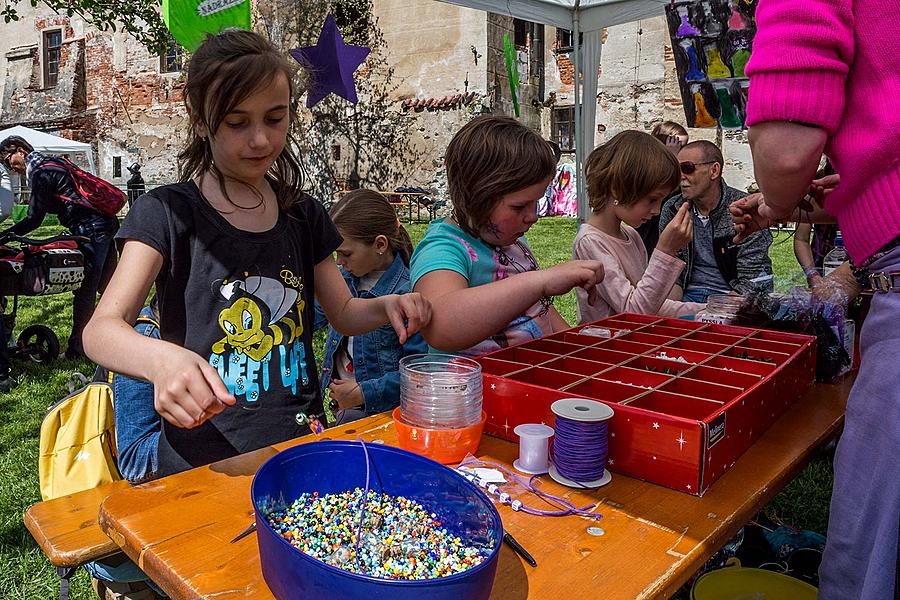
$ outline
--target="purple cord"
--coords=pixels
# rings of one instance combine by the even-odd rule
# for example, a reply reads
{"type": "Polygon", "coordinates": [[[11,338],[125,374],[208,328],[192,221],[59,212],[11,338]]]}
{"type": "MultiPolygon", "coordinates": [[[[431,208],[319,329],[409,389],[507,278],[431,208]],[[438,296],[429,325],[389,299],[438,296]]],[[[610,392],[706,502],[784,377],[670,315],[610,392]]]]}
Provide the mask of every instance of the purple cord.
{"type": "Polygon", "coordinates": [[[606,421],[576,421],[557,415],[554,439],[551,452],[554,464],[560,475],[577,483],[594,481],[602,478],[606,467],[608,451],[608,427],[606,421]]]}
{"type": "Polygon", "coordinates": [[[528,490],[552,505],[558,506],[559,510],[552,511],[533,508],[522,504],[518,510],[525,513],[540,516],[559,516],[578,515],[599,520],[603,515],[591,511],[600,503],[593,503],[580,508],[576,507],[571,501],[548,493],[537,488],[532,484],[539,475],[532,475],[527,482],[517,474],[500,464],[480,460],[474,459],[464,461],[460,466],[483,465],[498,469],[504,472],[510,479],[514,480],[528,490]]]}
{"type": "Polygon", "coordinates": [[[360,550],[361,536],[365,511],[370,483],[370,461],[366,445],[360,436],[357,436],[357,440],[361,443],[365,455],[366,473],[366,480],[364,493],[362,499],[360,510],[359,522],[355,547],[355,553],[357,565],[361,572],[364,572],[360,559],[360,550]]]}

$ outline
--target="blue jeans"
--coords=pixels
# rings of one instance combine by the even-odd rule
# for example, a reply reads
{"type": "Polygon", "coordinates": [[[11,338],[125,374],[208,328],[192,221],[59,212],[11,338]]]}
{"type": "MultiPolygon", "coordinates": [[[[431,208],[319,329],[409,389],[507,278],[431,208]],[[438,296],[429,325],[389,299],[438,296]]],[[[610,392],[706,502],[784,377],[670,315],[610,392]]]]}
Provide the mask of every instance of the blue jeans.
{"type": "Polygon", "coordinates": [[[88,237],[89,241],[79,245],[80,251],[84,254],[85,264],[85,277],[80,287],[73,292],[73,321],[72,332],[68,342],[67,356],[80,356],[84,354],[82,342],[82,333],[94,310],[98,291],[102,291],[116,267],[117,259],[114,237],[119,227],[117,219],[99,215],[94,219],[70,228],[73,234],[88,237]]]}
{"type": "MultiPolygon", "coordinates": [[[[161,434],[161,417],[154,409],[154,389],[151,383],[115,373],[112,384],[116,427],[117,463],[121,475],[131,483],[140,483],[154,479],[158,469],[158,441],[161,434]]],[[[116,555],[112,558],[85,564],[85,569],[96,579],[122,583],[144,581],[160,594],[164,595],[139,567],[129,559],[116,555]]],[[[159,330],[154,324],[139,321],[135,326],[135,330],[148,337],[159,338],[159,330]]],[[[141,317],[153,319],[154,315],[148,306],[139,313],[141,317]]]]}
{"type": "Polygon", "coordinates": [[[106,559],[85,564],[84,567],[91,577],[102,581],[123,583],[144,582],[161,596],[167,596],[135,563],[120,553],[106,559]]]}
{"type": "Polygon", "coordinates": [[[691,288],[683,292],[682,301],[687,302],[705,303],[708,301],[708,297],[712,295],[725,294],[729,292],[724,292],[707,288],[691,288]]]}
{"type": "Polygon", "coordinates": [[[335,421],[334,425],[343,425],[363,418],[367,416],[365,410],[355,409],[345,409],[339,410],[335,413],[335,421]]]}
{"type": "MultiPolygon", "coordinates": [[[[154,479],[158,468],[158,445],[162,427],[162,421],[154,406],[154,389],[150,382],[115,374],[112,383],[115,408],[116,436],[118,455],[117,459],[119,471],[125,479],[132,483],[140,483],[154,479]]],[[[160,339],[159,330],[155,325],[139,321],[135,326],[135,330],[145,336],[160,339]]],[[[152,319],[154,314],[148,306],[139,313],[141,317],[152,319]]]]}

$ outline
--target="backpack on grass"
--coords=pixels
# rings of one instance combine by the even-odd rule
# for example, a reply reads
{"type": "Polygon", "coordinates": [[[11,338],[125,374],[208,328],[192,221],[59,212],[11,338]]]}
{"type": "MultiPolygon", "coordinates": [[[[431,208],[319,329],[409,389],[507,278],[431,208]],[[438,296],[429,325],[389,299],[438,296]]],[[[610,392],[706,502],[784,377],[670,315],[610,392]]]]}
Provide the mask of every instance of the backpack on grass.
{"type": "Polygon", "coordinates": [[[41,424],[38,468],[42,500],[46,500],[94,488],[102,484],[121,479],[117,466],[116,458],[115,423],[113,410],[112,375],[99,368],[95,380],[90,382],[80,373],[73,373],[69,381],[69,394],[50,408],[41,424]],[[81,380],[81,387],[76,390],[77,380],[81,380]]]}
{"type": "MultiPolygon", "coordinates": [[[[117,465],[117,454],[112,381],[114,374],[98,366],[92,382],[80,373],[73,373],[69,381],[69,394],[50,408],[42,421],[40,431],[38,471],[42,499],[46,500],[94,488],[102,484],[123,479],[117,465]]],[[[136,322],[152,324],[158,329],[156,320],[140,315],[136,322]]]]}
{"type": "Polygon", "coordinates": [[[82,205],[108,216],[116,216],[125,204],[128,197],[124,192],[112,184],[94,175],[83,170],[65,158],[54,156],[48,158],[39,165],[43,167],[63,171],[70,176],[78,193],[75,197],[71,197],[58,194],[57,197],[62,200],[82,205]]]}

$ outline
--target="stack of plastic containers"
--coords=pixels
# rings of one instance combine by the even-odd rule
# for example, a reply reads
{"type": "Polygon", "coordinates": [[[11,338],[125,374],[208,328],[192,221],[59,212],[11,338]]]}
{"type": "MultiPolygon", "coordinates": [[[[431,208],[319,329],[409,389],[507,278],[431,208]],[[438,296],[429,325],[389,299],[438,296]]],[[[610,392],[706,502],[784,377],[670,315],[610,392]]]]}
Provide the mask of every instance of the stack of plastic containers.
{"type": "Polygon", "coordinates": [[[443,354],[423,354],[404,357],[400,362],[400,414],[402,421],[413,426],[430,429],[457,429],[469,427],[482,421],[482,373],[480,364],[468,358],[443,354]]]}

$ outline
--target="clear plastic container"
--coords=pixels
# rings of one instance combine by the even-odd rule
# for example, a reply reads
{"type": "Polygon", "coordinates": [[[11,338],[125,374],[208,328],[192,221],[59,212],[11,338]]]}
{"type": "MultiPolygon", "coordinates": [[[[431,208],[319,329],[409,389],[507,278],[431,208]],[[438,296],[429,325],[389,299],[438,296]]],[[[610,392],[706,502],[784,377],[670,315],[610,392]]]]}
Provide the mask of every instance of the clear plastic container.
{"type": "Polygon", "coordinates": [[[719,324],[734,324],[738,313],[744,301],[744,297],[739,295],[726,294],[710,295],[706,307],[695,315],[695,321],[719,324]]]}
{"type": "Polygon", "coordinates": [[[409,355],[400,360],[400,416],[403,421],[414,426],[437,429],[464,428],[480,422],[482,414],[482,373],[480,364],[468,358],[443,354],[409,355]]]}

